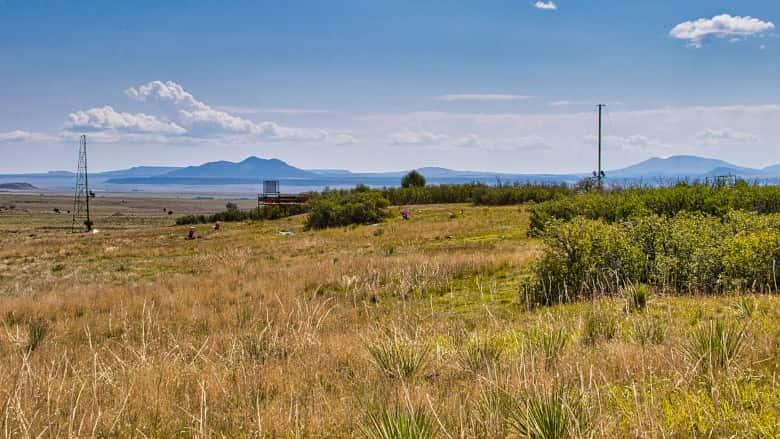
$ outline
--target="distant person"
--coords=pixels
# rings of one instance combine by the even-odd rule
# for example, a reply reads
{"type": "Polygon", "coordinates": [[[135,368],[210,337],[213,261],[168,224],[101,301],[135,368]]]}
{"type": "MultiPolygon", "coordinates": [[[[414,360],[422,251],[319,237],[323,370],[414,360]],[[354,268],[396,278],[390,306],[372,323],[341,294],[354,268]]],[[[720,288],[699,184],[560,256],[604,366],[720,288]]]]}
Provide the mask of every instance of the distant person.
{"type": "Polygon", "coordinates": [[[190,227],[187,237],[187,239],[191,240],[195,239],[195,227],[190,227]]]}
{"type": "Polygon", "coordinates": [[[409,212],[407,208],[405,208],[401,211],[401,215],[404,220],[408,220],[409,218],[409,212]]]}
{"type": "Polygon", "coordinates": [[[216,221],[213,226],[213,230],[216,231],[222,230],[221,229],[221,225],[220,221],[216,221]]]}

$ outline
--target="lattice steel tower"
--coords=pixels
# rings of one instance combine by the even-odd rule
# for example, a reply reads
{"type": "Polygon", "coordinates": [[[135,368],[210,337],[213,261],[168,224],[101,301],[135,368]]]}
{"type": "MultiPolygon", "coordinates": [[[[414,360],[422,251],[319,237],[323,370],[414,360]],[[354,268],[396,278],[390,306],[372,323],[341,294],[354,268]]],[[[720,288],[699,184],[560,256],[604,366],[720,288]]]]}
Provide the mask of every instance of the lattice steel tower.
{"type": "Polygon", "coordinates": [[[76,178],[76,184],[73,209],[72,232],[76,232],[77,228],[85,227],[86,231],[90,231],[92,227],[92,223],[90,218],[89,203],[92,194],[89,190],[88,181],[86,135],[80,136],[80,142],[78,164],[76,178]]]}

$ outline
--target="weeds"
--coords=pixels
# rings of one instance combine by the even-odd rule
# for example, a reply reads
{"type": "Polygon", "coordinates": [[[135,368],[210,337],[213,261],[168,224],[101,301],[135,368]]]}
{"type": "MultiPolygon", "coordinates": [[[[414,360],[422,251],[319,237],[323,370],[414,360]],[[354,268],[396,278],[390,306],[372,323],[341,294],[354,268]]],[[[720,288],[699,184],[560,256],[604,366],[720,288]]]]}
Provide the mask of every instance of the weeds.
{"type": "Polygon", "coordinates": [[[476,437],[485,438],[504,438],[508,436],[510,432],[508,420],[511,415],[518,410],[519,405],[517,399],[501,389],[492,389],[486,390],[482,389],[479,402],[478,402],[474,411],[474,432],[476,437]]]}
{"type": "Polygon", "coordinates": [[[741,317],[749,319],[753,317],[756,312],[758,308],[757,300],[748,296],[740,296],[734,304],[733,307],[741,317]]]}

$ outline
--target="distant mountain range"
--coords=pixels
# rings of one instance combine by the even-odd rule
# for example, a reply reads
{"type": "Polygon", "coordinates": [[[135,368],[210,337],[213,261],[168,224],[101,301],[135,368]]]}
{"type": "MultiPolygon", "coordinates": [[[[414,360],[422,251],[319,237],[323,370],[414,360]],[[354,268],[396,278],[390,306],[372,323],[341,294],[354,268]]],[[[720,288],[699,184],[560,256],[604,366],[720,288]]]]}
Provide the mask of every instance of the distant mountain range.
{"type": "MultiPolygon", "coordinates": [[[[295,167],[278,159],[265,159],[252,156],[240,162],[220,161],[210,162],[195,166],[175,167],[140,166],[127,169],[90,174],[90,184],[99,190],[124,192],[129,190],[144,191],[154,187],[154,191],[165,191],[164,187],[181,186],[215,187],[239,185],[256,187],[261,179],[279,179],[284,187],[313,189],[327,187],[341,187],[352,186],[360,183],[375,186],[396,186],[408,170],[391,172],[357,173],[340,169],[321,169],[307,170],[295,167]]],[[[732,175],[750,180],[758,180],[770,183],[780,183],[780,164],[758,169],[740,166],[717,159],[681,155],[667,158],[652,158],[625,168],[607,171],[607,181],[630,184],[642,183],[651,184],[681,180],[700,180],[717,175],[732,175]]],[[[566,183],[575,183],[590,174],[520,174],[466,171],[435,167],[426,167],[416,169],[432,184],[445,184],[475,182],[491,184],[498,182],[566,183]]],[[[47,173],[30,174],[0,175],[0,183],[25,181],[41,188],[61,190],[72,187],[73,173],[66,171],[51,171],[47,173]]]]}

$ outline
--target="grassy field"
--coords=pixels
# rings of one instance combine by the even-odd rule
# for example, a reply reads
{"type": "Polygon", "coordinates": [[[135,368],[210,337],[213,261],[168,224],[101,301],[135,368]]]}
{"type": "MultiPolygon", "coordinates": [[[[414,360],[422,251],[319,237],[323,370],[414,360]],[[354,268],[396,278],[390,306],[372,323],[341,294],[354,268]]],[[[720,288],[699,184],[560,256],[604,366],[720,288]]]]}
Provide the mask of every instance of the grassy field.
{"type": "Polygon", "coordinates": [[[400,424],[405,419],[441,438],[534,437],[537,419],[560,419],[569,430],[557,429],[558,437],[775,437],[780,435],[780,300],[775,296],[666,297],[652,294],[646,308],[627,312],[625,300],[615,298],[532,310],[518,304],[518,290],[540,250],[540,242],[525,236],[530,222],[525,208],[458,205],[413,206],[409,222],[395,216],[384,224],[303,232],[303,216],[255,223],[228,223],[217,233],[209,225],[197,226],[197,240],[185,240],[187,226],[173,226],[175,216],[221,210],[226,200],[98,198],[94,204],[96,234],[71,234],[67,213],[70,198],[0,195],[0,406],[4,437],[129,436],[166,437],[423,437],[427,436],[373,436],[376,424],[400,424]]]}

